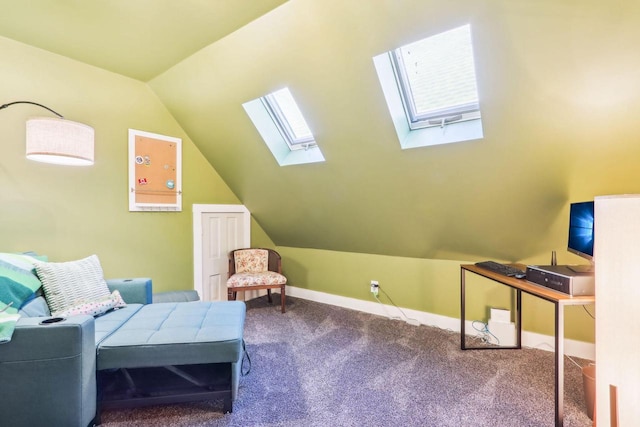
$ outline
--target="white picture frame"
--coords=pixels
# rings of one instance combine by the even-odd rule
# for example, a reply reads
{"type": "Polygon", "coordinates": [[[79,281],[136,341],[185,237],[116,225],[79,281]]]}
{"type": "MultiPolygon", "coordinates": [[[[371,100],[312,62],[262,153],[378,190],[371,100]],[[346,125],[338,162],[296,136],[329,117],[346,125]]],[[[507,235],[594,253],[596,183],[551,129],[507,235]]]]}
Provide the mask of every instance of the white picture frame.
{"type": "Polygon", "coordinates": [[[128,137],[129,211],[182,211],[182,180],[181,176],[182,150],[182,139],[134,129],[129,129],[128,137]]]}

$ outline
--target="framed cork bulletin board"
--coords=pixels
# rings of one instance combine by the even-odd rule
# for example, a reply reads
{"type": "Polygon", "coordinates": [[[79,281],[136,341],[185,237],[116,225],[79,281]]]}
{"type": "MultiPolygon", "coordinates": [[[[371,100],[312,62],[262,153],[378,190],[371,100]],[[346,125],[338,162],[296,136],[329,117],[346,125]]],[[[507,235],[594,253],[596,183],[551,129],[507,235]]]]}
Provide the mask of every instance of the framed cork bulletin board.
{"type": "Polygon", "coordinates": [[[129,129],[129,211],[181,211],[182,204],[181,177],[181,139],[137,130],[129,129]]]}

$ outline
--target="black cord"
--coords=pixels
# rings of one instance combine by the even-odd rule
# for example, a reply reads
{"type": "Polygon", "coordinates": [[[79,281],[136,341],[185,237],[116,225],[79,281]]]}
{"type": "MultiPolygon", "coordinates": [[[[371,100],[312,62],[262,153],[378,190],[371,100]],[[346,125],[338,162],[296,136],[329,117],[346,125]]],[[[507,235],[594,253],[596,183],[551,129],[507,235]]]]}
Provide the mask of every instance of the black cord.
{"type": "Polygon", "coordinates": [[[390,297],[382,288],[379,284],[378,286],[380,290],[387,298],[392,304],[394,306],[397,308],[397,306],[390,297]]]}
{"type": "Polygon", "coordinates": [[[246,345],[244,340],[244,338],[242,342],[243,350],[243,355],[241,363],[241,367],[240,372],[241,372],[241,376],[245,376],[249,374],[251,369],[251,360],[248,352],[246,349],[246,345]],[[245,355],[249,366],[247,371],[245,373],[244,370],[245,355]]]}
{"type": "Polygon", "coordinates": [[[3,109],[16,104],[29,104],[38,106],[47,110],[58,116],[60,118],[64,118],[63,116],[50,108],[38,103],[33,102],[29,101],[14,101],[16,102],[11,102],[6,104],[0,105],[0,109],[3,109]]]}

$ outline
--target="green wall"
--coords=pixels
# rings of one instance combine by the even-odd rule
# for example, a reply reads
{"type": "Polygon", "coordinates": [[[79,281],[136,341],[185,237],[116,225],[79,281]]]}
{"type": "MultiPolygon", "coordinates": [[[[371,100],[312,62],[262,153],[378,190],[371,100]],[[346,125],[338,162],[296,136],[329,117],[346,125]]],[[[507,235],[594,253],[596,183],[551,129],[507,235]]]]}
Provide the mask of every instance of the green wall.
{"type": "MultiPolygon", "coordinates": [[[[283,258],[283,271],[287,275],[289,284],[300,288],[369,301],[375,301],[370,293],[370,280],[377,280],[384,291],[378,297],[384,303],[459,319],[460,313],[460,264],[472,262],[466,261],[435,260],[353,253],[278,246],[277,249],[283,258]]],[[[467,277],[466,320],[488,321],[489,307],[510,308],[513,316],[515,308],[510,304],[513,298],[508,288],[468,273],[467,277]]],[[[523,293],[523,330],[554,336],[554,305],[523,293]]],[[[594,342],[595,321],[580,307],[565,307],[565,337],[571,339],[589,342],[594,342]]],[[[588,306],[589,312],[594,313],[594,306],[588,306]]],[[[541,264],[550,260],[537,260],[541,264]]]]}
{"type": "MultiPolygon", "coordinates": [[[[192,204],[237,204],[241,203],[212,167],[146,84],[0,37],[0,81],[0,104],[21,100],[38,102],[55,110],[69,119],[87,124],[95,128],[95,166],[76,168],[43,164],[27,160],[24,155],[25,121],[30,116],[51,116],[49,112],[33,106],[17,105],[0,111],[1,156],[0,161],[0,251],[17,251],[32,250],[48,255],[51,261],[67,261],[94,254],[99,255],[106,277],[153,277],[155,290],[193,289],[193,259],[192,204]],[[128,132],[129,128],[183,138],[183,212],[128,212],[128,132]]],[[[252,225],[254,241],[270,247],[273,243],[254,221],[252,225]]]]}

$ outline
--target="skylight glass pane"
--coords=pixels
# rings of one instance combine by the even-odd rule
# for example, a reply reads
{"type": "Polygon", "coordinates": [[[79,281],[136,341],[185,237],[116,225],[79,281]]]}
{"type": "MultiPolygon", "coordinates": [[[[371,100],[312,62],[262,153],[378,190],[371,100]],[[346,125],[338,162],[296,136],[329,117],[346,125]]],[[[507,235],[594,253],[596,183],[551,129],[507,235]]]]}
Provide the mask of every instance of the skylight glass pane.
{"type": "Polygon", "coordinates": [[[270,94],[244,103],[243,107],[269,149],[280,166],[297,165],[321,162],[325,161],[324,156],[312,137],[308,138],[309,142],[292,144],[289,136],[282,124],[284,120],[282,113],[275,98],[270,94]]]}
{"type": "Polygon", "coordinates": [[[313,141],[313,135],[293,97],[288,88],[285,88],[272,93],[268,96],[270,102],[275,101],[276,105],[272,105],[279,115],[281,115],[280,119],[291,139],[291,143],[301,143],[313,141]]]}
{"type": "Polygon", "coordinates": [[[408,101],[412,103],[413,120],[423,120],[427,118],[449,113],[456,114],[460,112],[454,109],[478,109],[478,99],[470,29],[469,24],[461,27],[420,40],[397,49],[396,54],[404,69],[402,76],[406,85],[405,90],[408,101]]]}

